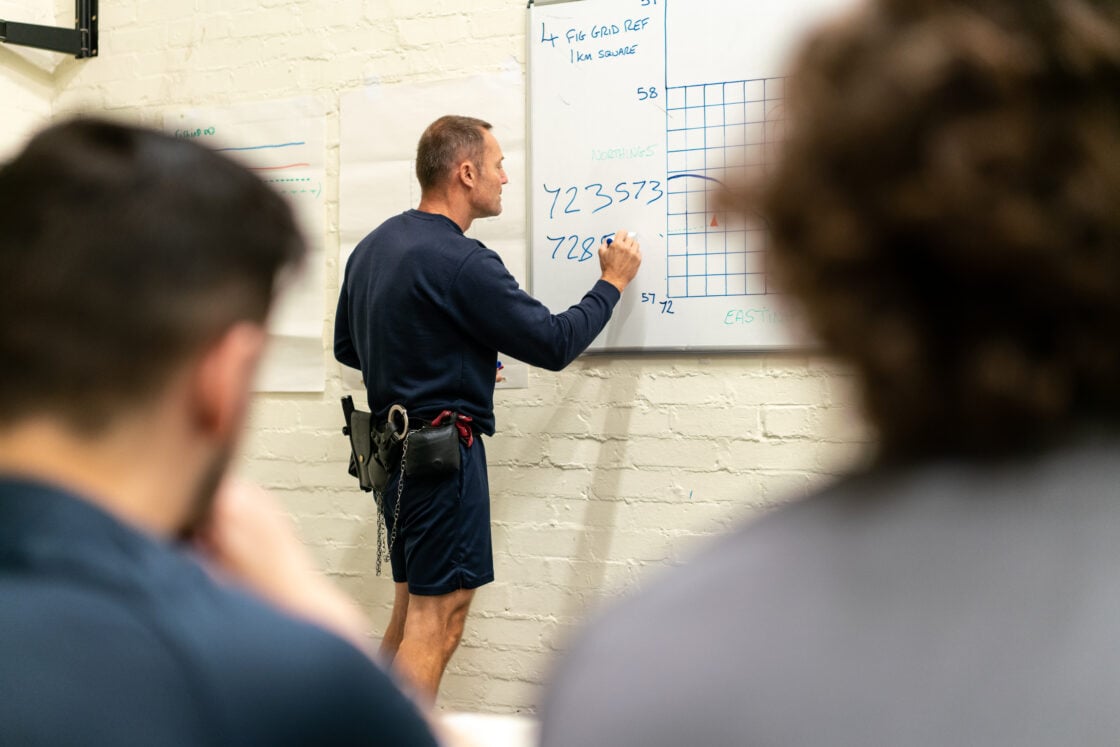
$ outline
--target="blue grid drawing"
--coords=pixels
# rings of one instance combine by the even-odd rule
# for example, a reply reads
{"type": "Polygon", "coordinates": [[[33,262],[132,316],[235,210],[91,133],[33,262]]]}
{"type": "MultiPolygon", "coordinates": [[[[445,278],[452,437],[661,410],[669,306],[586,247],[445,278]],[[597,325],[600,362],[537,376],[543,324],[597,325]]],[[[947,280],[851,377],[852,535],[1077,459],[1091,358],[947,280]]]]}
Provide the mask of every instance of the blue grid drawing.
{"type": "Polygon", "coordinates": [[[762,295],[769,291],[766,268],[767,234],[761,225],[747,223],[741,216],[720,212],[713,202],[721,183],[753,170],[766,169],[772,158],[773,145],[781,140],[784,117],[782,77],[667,87],[667,246],[668,250],[667,295],[674,298],[762,295]]]}

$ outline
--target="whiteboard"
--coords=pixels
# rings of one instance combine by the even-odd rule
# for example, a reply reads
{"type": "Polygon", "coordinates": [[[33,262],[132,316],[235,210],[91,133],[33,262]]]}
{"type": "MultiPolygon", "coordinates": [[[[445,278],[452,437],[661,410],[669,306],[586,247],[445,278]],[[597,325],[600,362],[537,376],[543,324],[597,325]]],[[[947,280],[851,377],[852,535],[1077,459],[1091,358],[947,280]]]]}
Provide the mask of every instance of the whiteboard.
{"type": "Polygon", "coordinates": [[[641,269],[591,350],[714,350],[779,349],[806,344],[800,313],[774,289],[767,270],[767,235],[763,224],[715,209],[718,186],[749,169],[766,169],[783,132],[783,69],[800,36],[815,23],[852,4],[850,0],[585,0],[532,6],[529,14],[531,275],[533,293],[556,313],[578,301],[599,276],[597,248],[603,238],[623,229],[637,233],[644,257],[641,269]]]}

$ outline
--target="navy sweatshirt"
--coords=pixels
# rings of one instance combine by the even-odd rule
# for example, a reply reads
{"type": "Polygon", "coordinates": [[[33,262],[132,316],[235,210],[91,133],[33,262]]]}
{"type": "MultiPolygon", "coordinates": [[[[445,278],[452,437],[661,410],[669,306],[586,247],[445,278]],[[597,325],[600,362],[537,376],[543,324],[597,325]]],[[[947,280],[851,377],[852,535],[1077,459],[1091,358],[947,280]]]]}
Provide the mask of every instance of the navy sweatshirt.
{"type": "Polygon", "coordinates": [[[190,554],[124,524],[86,500],[53,486],[0,477],[0,746],[80,745],[84,747],[351,747],[355,745],[437,746],[422,717],[382,670],[350,644],[310,624],[285,616],[248,594],[217,582],[190,554]]]}
{"type": "Polygon", "coordinates": [[[537,367],[560,370],[581,354],[606,325],[621,294],[614,286],[600,279],[578,304],[557,316],[521,289],[495,252],[465,236],[457,224],[445,216],[410,210],[385,222],[360,242],[347,263],[336,315],[334,351],[339,362],[362,371],[371,411],[383,420],[393,404],[403,404],[413,416],[428,419],[448,408],[472,417],[481,433],[494,434],[493,397],[498,350],[537,367]]]}

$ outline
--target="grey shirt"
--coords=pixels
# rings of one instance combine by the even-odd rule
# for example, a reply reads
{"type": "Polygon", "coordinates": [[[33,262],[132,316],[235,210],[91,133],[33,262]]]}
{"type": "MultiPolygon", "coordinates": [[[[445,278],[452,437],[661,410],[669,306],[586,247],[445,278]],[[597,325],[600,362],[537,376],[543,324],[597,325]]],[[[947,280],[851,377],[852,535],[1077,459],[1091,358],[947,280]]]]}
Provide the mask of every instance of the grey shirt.
{"type": "Polygon", "coordinates": [[[558,670],[543,710],[544,747],[750,745],[755,746],[1118,745],[1120,735],[1120,441],[1099,439],[998,466],[945,463],[849,478],[828,491],[778,510],[712,546],[693,562],[651,582],[647,591],[611,610],[580,637],[558,670]]]}

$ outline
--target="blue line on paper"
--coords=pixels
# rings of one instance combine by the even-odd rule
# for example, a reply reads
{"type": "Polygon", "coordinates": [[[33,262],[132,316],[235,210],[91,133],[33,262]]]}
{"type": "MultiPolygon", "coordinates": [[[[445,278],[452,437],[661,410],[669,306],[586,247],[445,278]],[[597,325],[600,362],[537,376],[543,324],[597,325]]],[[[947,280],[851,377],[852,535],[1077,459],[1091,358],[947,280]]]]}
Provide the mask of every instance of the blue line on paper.
{"type": "Polygon", "coordinates": [[[217,152],[234,151],[244,151],[281,148],[305,145],[305,141],[299,141],[297,142],[293,142],[245,147],[231,147],[216,149],[217,152]]]}

